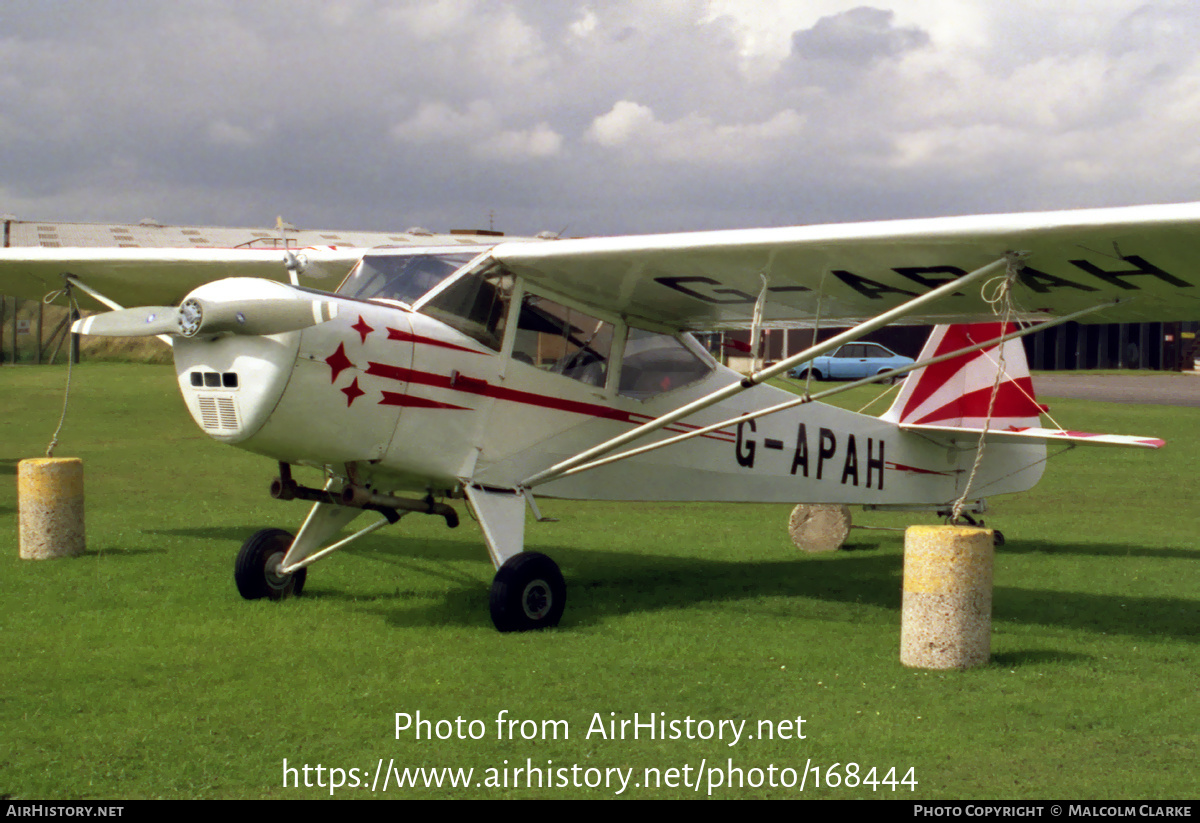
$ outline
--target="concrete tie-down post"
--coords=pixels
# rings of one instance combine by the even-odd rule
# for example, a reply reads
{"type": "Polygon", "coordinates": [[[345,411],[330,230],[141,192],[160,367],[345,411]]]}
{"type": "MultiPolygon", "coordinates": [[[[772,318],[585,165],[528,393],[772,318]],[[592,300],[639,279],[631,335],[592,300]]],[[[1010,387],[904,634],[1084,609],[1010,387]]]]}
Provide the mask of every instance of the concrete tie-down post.
{"type": "Polygon", "coordinates": [[[904,666],[931,669],[964,669],[986,664],[990,657],[991,611],[993,582],[994,532],[990,529],[952,526],[913,526],[906,529],[905,540],[900,660],[904,666]]]}
{"type": "Polygon", "coordinates": [[[83,466],[80,458],[35,458],[20,461],[18,465],[19,550],[21,559],[42,559],[79,556],[85,551],[83,466]]]}

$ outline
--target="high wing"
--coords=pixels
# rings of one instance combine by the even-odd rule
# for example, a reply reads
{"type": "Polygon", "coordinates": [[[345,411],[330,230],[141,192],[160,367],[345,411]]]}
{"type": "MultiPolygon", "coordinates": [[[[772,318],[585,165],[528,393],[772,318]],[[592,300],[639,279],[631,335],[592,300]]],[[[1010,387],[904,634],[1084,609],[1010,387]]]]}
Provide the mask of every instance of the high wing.
{"type": "MultiPolygon", "coordinates": [[[[196,287],[223,278],[236,276],[288,281],[283,250],[134,248],[48,248],[14,247],[0,250],[0,294],[27,299],[41,299],[48,293],[64,288],[64,274],[72,275],[110,299],[124,305],[174,305],[196,287]]],[[[300,264],[302,284],[333,289],[363,254],[363,249],[323,247],[292,250],[300,264]]],[[[77,294],[84,308],[101,308],[84,294],[77,294]]]]}
{"type": "MultiPolygon", "coordinates": [[[[762,327],[821,323],[847,325],[872,318],[1011,253],[1025,259],[1013,297],[1020,317],[1036,320],[1102,305],[1086,322],[1135,322],[1185,320],[1200,317],[1200,203],[1173,205],[604,238],[502,242],[493,249],[490,258],[543,291],[652,329],[705,331],[750,326],[759,297],[763,297],[762,327]]],[[[173,305],[199,284],[233,276],[287,280],[282,250],[212,249],[7,248],[0,250],[0,293],[34,300],[62,287],[64,274],[71,274],[121,305],[173,305]]],[[[906,315],[899,322],[915,324],[981,322],[995,316],[977,285],[906,315]]],[[[349,248],[300,249],[302,284],[331,289],[365,251],[349,248]]],[[[84,297],[84,307],[100,308],[84,297]]]]}
{"type": "MultiPolygon", "coordinates": [[[[1189,204],[677,234],[500,244],[491,256],[508,270],[543,289],[650,327],[699,331],[749,327],[758,298],[765,288],[763,327],[810,324],[815,317],[844,326],[872,317],[1013,252],[1023,255],[1025,264],[1013,296],[1020,316],[1034,320],[1108,303],[1114,304],[1089,315],[1087,323],[1185,320],[1200,317],[1200,203],[1189,204]]],[[[995,317],[977,286],[908,315],[902,322],[917,324],[976,322],[995,317]]]]}

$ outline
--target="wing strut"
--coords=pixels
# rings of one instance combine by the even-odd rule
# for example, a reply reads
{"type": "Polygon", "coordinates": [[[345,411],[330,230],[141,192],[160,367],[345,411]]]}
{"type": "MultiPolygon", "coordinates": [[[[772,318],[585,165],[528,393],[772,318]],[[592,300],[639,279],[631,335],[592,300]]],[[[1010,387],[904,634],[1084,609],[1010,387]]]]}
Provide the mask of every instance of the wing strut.
{"type": "Polygon", "coordinates": [[[120,310],[125,307],[111,300],[99,292],[91,288],[76,276],[72,274],[63,274],[64,278],[67,283],[76,287],[83,291],[98,301],[113,310],[120,310]]]}
{"type": "Polygon", "coordinates": [[[760,418],[794,407],[819,400],[865,385],[898,377],[918,369],[955,358],[1078,319],[1093,312],[1113,306],[1112,302],[1106,302],[1033,326],[922,361],[828,389],[814,394],[807,393],[792,400],[689,431],[680,435],[589,462],[564,471],[557,478],[567,477],[694,438],[749,420],[760,418]]]}
{"type": "Polygon", "coordinates": [[[1008,277],[1015,277],[1020,268],[1022,255],[1010,251],[1005,256],[906,302],[895,308],[771,366],[750,374],[742,380],[683,406],[670,413],[646,423],[533,475],[522,481],[520,485],[527,488],[542,484],[558,478],[567,471],[604,455],[620,447],[753,387],[796,366],[872,331],[881,328],[927,304],[954,293],[967,285],[991,276],[1006,268],[1008,277]]]}

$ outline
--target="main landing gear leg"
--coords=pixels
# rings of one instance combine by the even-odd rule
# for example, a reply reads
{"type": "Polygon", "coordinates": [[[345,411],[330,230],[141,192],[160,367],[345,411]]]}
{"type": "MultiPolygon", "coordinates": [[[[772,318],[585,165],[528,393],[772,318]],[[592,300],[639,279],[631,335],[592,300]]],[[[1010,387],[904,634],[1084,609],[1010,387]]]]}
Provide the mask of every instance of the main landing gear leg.
{"type": "Polygon", "coordinates": [[[496,629],[501,632],[525,631],[553,627],[559,623],[565,609],[566,591],[565,580],[555,562],[543,554],[523,551],[526,496],[521,490],[488,488],[474,483],[464,486],[467,498],[481,525],[493,564],[497,569],[490,591],[490,613],[496,629]]]}
{"type": "MultiPolygon", "coordinates": [[[[241,548],[235,564],[235,580],[239,593],[248,600],[266,597],[277,601],[302,592],[309,564],[388,524],[399,520],[402,512],[415,511],[443,516],[452,528],[459,524],[454,510],[430,497],[423,501],[401,499],[331,479],[323,490],[303,487],[292,481],[287,465],[281,463],[281,475],[272,486],[272,495],[279,499],[307,499],[315,502],[296,537],[280,529],[264,529],[254,534],[241,548]],[[383,518],[350,535],[323,547],[366,508],[377,511],[383,518]]],[[[555,627],[565,611],[566,583],[556,563],[544,554],[523,551],[525,508],[528,502],[540,520],[536,507],[523,490],[486,487],[468,483],[463,490],[481,525],[493,564],[497,569],[490,591],[490,612],[494,625],[501,633],[555,627]]]]}
{"type": "MultiPolygon", "coordinates": [[[[451,528],[458,526],[457,513],[447,505],[434,501],[431,495],[422,501],[400,498],[337,479],[330,479],[322,490],[301,486],[292,479],[289,465],[280,463],[281,474],[272,484],[272,497],[285,500],[298,499],[314,501],[309,513],[297,536],[278,529],[266,529],[255,534],[244,544],[235,563],[235,580],[240,594],[247,599],[269,598],[277,601],[301,593],[306,576],[307,566],[358,539],[400,519],[403,512],[418,512],[442,516],[451,528]],[[380,519],[350,535],[327,545],[343,528],[368,509],[379,513],[380,519]]],[[[348,464],[347,469],[354,477],[353,466],[348,464]]]]}

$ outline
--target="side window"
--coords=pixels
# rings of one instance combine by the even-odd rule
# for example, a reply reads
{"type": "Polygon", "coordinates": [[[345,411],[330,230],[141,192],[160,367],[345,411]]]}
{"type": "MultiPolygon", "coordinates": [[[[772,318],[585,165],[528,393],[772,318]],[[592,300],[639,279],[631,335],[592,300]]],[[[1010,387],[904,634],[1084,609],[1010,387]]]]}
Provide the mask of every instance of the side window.
{"type": "Polygon", "coordinates": [[[497,269],[486,269],[465,275],[423,305],[419,311],[447,324],[495,351],[500,350],[504,335],[507,311],[513,288],[513,278],[497,269]]]}
{"type": "Polygon", "coordinates": [[[619,395],[639,399],[645,399],[697,381],[705,377],[713,370],[713,366],[693,352],[682,342],[673,336],[629,328],[622,361],[619,395]]]}
{"type": "Polygon", "coordinates": [[[592,386],[603,387],[606,381],[614,327],[607,322],[533,294],[526,294],[521,305],[512,358],[545,370],[559,374],[592,386]]]}

